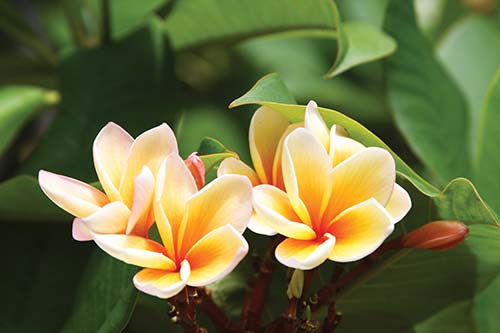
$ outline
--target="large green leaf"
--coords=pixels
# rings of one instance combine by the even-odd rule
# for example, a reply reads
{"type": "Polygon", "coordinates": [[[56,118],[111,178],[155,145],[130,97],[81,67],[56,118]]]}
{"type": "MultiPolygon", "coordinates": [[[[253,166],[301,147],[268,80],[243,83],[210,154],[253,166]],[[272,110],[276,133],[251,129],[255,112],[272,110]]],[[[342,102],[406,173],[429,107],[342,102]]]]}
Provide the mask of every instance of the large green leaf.
{"type": "Polygon", "coordinates": [[[498,176],[498,170],[500,170],[500,140],[499,136],[500,128],[500,70],[495,76],[489,88],[485,98],[479,126],[479,130],[477,134],[477,142],[476,149],[477,153],[476,158],[473,163],[473,178],[480,192],[488,203],[494,208],[497,213],[500,213],[500,179],[498,176]]]}
{"type": "Polygon", "coordinates": [[[171,37],[174,49],[182,51],[219,43],[233,42],[259,36],[287,32],[296,35],[326,36],[332,38],[337,37],[338,43],[336,59],[326,76],[332,77],[357,65],[382,58],[395,51],[395,43],[393,39],[385,34],[378,28],[362,22],[348,23],[341,25],[340,18],[336,5],[332,0],[312,0],[305,2],[300,2],[289,0],[266,1],[262,0],[244,0],[235,2],[231,0],[203,0],[198,2],[186,1],[180,1],[174,4],[172,11],[165,21],[165,29],[171,37]]]}
{"type": "MultiPolygon", "coordinates": [[[[483,101],[487,91],[488,86],[500,64],[500,58],[496,56],[500,51],[500,26],[494,19],[481,15],[473,15],[460,20],[451,27],[439,42],[437,49],[437,53],[443,65],[459,85],[467,101],[470,113],[470,138],[473,143],[478,139],[477,134],[483,101]]],[[[472,151],[474,154],[476,146],[472,145],[472,151]]]]}
{"type": "Polygon", "coordinates": [[[119,42],[93,49],[77,50],[66,55],[62,58],[59,70],[61,77],[61,107],[46,135],[22,168],[23,172],[34,174],[42,168],[86,181],[94,181],[95,177],[91,150],[93,141],[99,130],[109,121],[115,121],[134,136],[165,121],[172,124],[177,111],[173,97],[176,85],[173,72],[172,61],[167,42],[157,20],[152,20],[148,26],[119,42]]]}
{"type": "Polygon", "coordinates": [[[68,214],[56,206],[44,195],[39,186],[37,179],[31,176],[25,175],[20,175],[0,183],[0,219],[15,222],[68,222],[72,219],[68,214]]]}
{"type": "Polygon", "coordinates": [[[54,103],[58,101],[58,96],[56,92],[46,90],[38,87],[22,86],[5,86],[0,88],[0,157],[10,145],[24,125],[43,107],[54,103]]]}
{"type": "Polygon", "coordinates": [[[81,280],[75,302],[72,312],[64,326],[63,332],[103,332],[121,332],[128,322],[133,311],[138,293],[133,284],[132,279],[137,270],[134,266],[128,265],[117,260],[104,253],[100,249],[96,249],[89,262],[81,280]]]}
{"type": "Polygon", "coordinates": [[[426,166],[442,181],[446,182],[456,177],[469,175],[469,148],[468,141],[467,112],[464,99],[459,90],[435,58],[431,45],[417,28],[413,7],[413,1],[407,0],[392,0],[389,4],[386,15],[385,28],[398,42],[398,51],[387,60],[385,68],[388,84],[389,101],[397,124],[400,128],[408,143],[426,166]]]}

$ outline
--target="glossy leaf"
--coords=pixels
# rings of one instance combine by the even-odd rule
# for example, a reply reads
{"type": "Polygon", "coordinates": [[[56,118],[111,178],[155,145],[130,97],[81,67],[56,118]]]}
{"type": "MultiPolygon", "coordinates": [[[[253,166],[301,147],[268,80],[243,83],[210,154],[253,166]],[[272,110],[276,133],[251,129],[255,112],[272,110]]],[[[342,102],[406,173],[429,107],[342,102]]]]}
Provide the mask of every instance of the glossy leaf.
{"type": "Polygon", "coordinates": [[[93,254],[82,277],[78,290],[74,306],[72,312],[64,326],[62,332],[120,332],[124,329],[130,318],[134,309],[138,291],[134,286],[132,280],[134,275],[138,270],[135,266],[128,265],[117,260],[104,253],[100,249],[96,249],[93,254]]]}
{"type": "Polygon", "coordinates": [[[385,34],[377,27],[361,22],[348,22],[340,26],[340,35],[338,39],[338,47],[339,49],[335,63],[325,76],[329,77],[333,77],[349,69],[358,65],[383,58],[393,53],[396,49],[396,43],[393,38],[385,34]]]}
{"type": "Polygon", "coordinates": [[[398,43],[398,51],[386,61],[385,70],[388,82],[388,91],[389,101],[396,123],[410,146],[426,167],[442,181],[446,182],[456,177],[470,175],[467,112],[465,101],[458,88],[448,76],[434,55],[431,45],[417,28],[413,7],[413,1],[407,0],[393,0],[389,3],[386,15],[385,26],[386,31],[395,38],[398,43]]]}
{"type": "Polygon", "coordinates": [[[495,20],[484,15],[472,15],[458,21],[450,27],[438,44],[437,53],[443,65],[460,87],[467,101],[470,117],[470,139],[473,144],[472,153],[477,148],[474,144],[478,138],[480,116],[484,99],[489,85],[497,69],[500,65],[500,58],[496,56],[500,51],[500,26],[495,20]]]}
{"type": "Polygon", "coordinates": [[[225,159],[229,157],[234,157],[238,158],[238,154],[232,151],[227,148],[219,141],[215,139],[207,137],[203,139],[197,151],[199,155],[205,166],[205,169],[208,174],[212,170],[225,159]]]}
{"type": "Polygon", "coordinates": [[[0,156],[2,155],[16,137],[16,136],[25,124],[43,107],[58,102],[58,97],[57,93],[36,87],[24,86],[6,86],[0,88],[0,156]]]}
{"type": "Polygon", "coordinates": [[[491,83],[486,95],[481,115],[476,148],[477,154],[474,163],[474,173],[473,178],[480,192],[488,203],[494,208],[497,213],[500,213],[500,200],[499,198],[500,180],[498,176],[498,171],[500,167],[500,160],[499,156],[500,150],[500,139],[498,134],[500,133],[500,70],[495,76],[491,83]]]}

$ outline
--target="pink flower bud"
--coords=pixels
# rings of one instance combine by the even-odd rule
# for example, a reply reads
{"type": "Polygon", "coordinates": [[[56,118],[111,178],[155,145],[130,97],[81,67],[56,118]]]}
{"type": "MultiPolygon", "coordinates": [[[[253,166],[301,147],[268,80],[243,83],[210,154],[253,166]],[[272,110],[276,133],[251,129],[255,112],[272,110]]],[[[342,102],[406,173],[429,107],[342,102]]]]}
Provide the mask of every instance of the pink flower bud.
{"type": "Polygon", "coordinates": [[[403,248],[412,248],[437,250],[448,250],[462,243],[468,234],[469,231],[466,225],[460,222],[454,221],[435,221],[424,225],[401,238],[403,248]]]}
{"type": "Polygon", "coordinates": [[[192,155],[191,153],[185,161],[185,163],[193,176],[197,185],[198,189],[201,189],[205,184],[205,169],[204,164],[200,157],[198,156],[196,152],[192,153],[192,155]]]}

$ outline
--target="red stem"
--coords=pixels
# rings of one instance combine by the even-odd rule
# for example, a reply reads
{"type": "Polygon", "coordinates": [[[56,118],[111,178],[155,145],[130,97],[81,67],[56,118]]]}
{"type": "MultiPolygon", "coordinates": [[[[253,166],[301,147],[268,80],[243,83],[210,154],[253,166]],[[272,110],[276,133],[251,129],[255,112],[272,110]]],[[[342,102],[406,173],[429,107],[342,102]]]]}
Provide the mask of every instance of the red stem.
{"type": "Polygon", "coordinates": [[[258,271],[250,285],[251,287],[245,296],[241,320],[241,325],[245,330],[259,332],[261,327],[261,317],[272,276],[274,270],[276,265],[276,261],[274,256],[274,252],[277,246],[283,237],[279,236],[275,236],[271,241],[270,245],[263,259],[258,271]]]}

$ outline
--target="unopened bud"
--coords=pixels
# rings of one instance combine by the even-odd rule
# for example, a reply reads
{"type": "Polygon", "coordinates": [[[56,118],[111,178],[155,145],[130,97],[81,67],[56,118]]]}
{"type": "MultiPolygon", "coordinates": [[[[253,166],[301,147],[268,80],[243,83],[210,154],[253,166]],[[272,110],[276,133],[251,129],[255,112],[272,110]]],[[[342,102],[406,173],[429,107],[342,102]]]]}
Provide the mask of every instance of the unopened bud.
{"type": "Polygon", "coordinates": [[[424,225],[417,229],[402,237],[402,246],[405,248],[412,248],[438,250],[448,250],[462,243],[468,234],[469,231],[466,225],[460,222],[454,221],[436,221],[424,225]]]}
{"type": "Polygon", "coordinates": [[[295,298],[299,299],[300,297],[301,299],[304,282],[304,274],[302,270],[296,269],[295,269],[290,280],[287,291],[287,295],[289,299],[295,298]]]}
{"type": "Polygon", "coordinates": [[[201,189],[205,184],[205,167],[203,162],[196,152],[195,152],[188,156],[188,157],[185,161],[185,163],[190,171],[195,180],[198,189],[201,189]]]}

